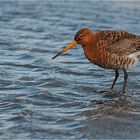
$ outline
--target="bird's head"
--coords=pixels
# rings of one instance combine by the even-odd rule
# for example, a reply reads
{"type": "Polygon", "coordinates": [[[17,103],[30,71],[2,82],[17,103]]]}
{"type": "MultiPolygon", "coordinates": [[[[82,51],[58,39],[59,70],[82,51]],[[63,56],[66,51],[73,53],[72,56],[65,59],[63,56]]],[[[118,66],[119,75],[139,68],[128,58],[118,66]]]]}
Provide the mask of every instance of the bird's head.
{"type": "Polygon", "coordinates": [[[52,58],[53,59],[62,54],[65,52],[78,44],[83,45],[81,46],[85,46],[89,44],[93,39],[94,34],[93,33],[89,28],[83,28],[81,29],[75,34],[73,42],[71,43],[67,46],[65,48],[52,58]]]}

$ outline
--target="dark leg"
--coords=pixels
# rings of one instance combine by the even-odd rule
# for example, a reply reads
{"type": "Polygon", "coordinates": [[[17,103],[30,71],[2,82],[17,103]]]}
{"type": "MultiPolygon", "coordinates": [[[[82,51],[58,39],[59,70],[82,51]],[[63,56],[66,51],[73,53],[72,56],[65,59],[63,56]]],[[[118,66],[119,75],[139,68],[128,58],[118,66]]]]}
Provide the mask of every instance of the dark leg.
{"type": "Polygon", "coordinates": [[[125,69],[123,69],[124,73],[124,81],[123,85],[122,94],[126,93],[125,92],[125,89],[128,77],[128,75],[125,69]]]}
{"type": "Polygon", "coordinates": [[[113,89],[113,88],[119,76],[118,70],[115,70],[115,78],[112,84],[111,89],[112,91],[113,89]]]}
{"type": "Polygon", "coordinates": [[[104,97],[112,97],[110,98],[114,97],[118,97],[117,96],[116,92],[113,91],[113,88],[119,76],[119,74],[118,70],[115,70],[115,78],[112,84],[111,89],[111,90],[106,93],[104,97]]]}

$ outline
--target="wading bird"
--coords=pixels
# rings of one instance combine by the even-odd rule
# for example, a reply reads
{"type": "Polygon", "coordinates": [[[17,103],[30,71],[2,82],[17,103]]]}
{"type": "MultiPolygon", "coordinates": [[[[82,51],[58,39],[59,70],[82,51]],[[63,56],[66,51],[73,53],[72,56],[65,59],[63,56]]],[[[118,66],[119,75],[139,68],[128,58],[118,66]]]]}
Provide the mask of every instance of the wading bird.
{"type": "Polygon", "coordinates": [[[115,78],[112,84],[111,89],[113,92],[113,88],[119,76],[119,74],[118,70],[123,70],[124,74],[124,80],[122,89],[120,93],[121,96],[125,93],[125,89],[128,77],[127,71],[126,70],[130,68],[139,61],[140,57],[140,36],[136,35],[123,31],[111,30],[107,30],[95,32],[93,32],[88,28],[84,28],[82,29],[81,29],[75,34],[73,42],[67,46],[65,48],[52,58],[53,59],[62,54],[65,52],[78,44],[82,45],[83,50],[86,57],[89,61],[103,68],[116,70],[115,71],[115,78]]]}

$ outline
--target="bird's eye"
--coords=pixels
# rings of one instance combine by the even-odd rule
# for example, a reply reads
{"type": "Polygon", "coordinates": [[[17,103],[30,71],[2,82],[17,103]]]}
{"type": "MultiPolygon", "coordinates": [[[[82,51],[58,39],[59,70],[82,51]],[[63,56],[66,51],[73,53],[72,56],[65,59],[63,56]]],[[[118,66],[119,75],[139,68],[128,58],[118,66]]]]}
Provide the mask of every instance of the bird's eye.
{"type": "Polygon", "coordinates": [[[79,37],[79,38],[83,38],[84,36],[82,33],[79,37]]]}
{"type": "Polygon", "coordinates": [[[82,35],[79,35],[78,40],[83,38],[84,36],[84,34],[80,34],[82,35]]]}
{"type": "Polygon", "coordinates": [[[85,38],[85,34],[81,34],[75,37],[76,42],[77,41],[83,38],[84,36],[85,38]]]}

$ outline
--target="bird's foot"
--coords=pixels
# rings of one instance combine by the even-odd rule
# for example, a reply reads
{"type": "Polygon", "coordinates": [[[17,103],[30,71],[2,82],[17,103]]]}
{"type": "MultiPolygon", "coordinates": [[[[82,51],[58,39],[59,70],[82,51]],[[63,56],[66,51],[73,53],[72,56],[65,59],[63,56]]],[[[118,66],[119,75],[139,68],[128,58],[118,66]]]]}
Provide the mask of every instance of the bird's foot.
{"type": "Polygon", "coordinates": [[[118,94],[118,101],[121,101],[126,103],[127,102],[133,99],[131,96],[125,94],[125,91],[120,91],[118,94]]]}
{"type": "Polygon", "coordinates": [[[114,97],[118,97],[118,94],[116,92],[111,89],[105,93],[104,97],[108,97],[113,98],[114,97]]]}
{"type": "Polygon", "coordinates": [[[122,95],[115,101],[114,106],[115,107],[119,108],[122,107],[120,108],[130,109],[128,108],[133,107],[134,103],[133,105],[132,98],[129,96],[127,96],[123,94],[124,95],[122,95]]]}
{"type": "Polygon", "coordinates": [[[118,93],[118,97],[123,98],[125,98],[126,97],[125,92],[126,91],[121,91],[118,93]]]}

